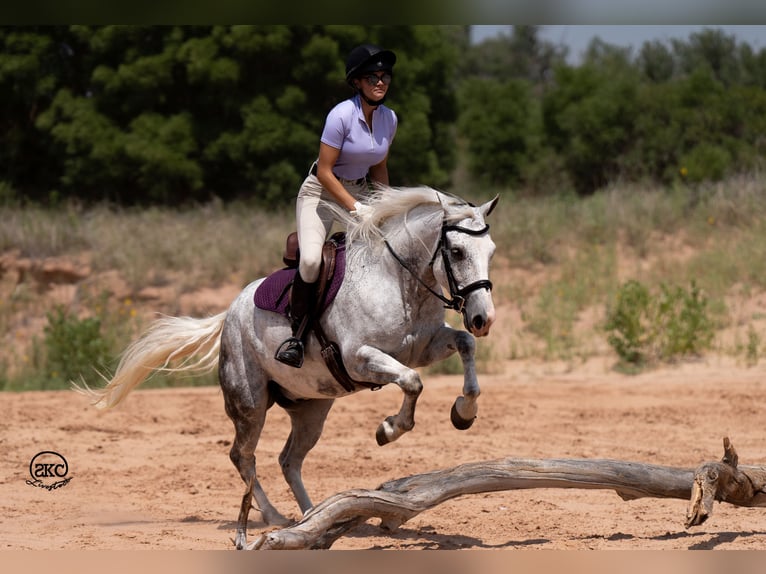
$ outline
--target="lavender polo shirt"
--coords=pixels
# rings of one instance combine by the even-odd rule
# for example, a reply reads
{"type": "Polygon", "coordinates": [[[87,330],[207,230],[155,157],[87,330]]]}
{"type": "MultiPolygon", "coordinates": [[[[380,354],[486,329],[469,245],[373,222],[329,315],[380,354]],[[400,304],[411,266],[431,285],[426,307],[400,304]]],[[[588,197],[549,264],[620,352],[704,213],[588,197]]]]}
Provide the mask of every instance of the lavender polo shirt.
{"type": "Polygon", "coordinates": [[[370,167],[385,159],[396,132],[398,120],[394,111],[381,104],[372,113],[372,131],[369,130],[364,117],[359,94],[336,105],[328,114],[321,138],[321,142],[341,151],[333,170],[334,174],[341,179],[355,180],[366,176],[370,167]]]}

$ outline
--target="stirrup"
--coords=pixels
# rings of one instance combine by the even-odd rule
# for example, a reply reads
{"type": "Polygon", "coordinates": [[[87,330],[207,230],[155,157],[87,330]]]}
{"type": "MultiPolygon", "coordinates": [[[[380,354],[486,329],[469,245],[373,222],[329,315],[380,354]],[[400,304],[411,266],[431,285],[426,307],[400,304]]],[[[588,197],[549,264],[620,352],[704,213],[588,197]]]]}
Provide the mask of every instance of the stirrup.
{"type": "Polygon", "coordinates": [[[301,368],[304,360],[304,346],[302,341],[295,337],[290,337],[282,343],[275,354],[275,359],[278,361],[295,368],[301,368]]]}

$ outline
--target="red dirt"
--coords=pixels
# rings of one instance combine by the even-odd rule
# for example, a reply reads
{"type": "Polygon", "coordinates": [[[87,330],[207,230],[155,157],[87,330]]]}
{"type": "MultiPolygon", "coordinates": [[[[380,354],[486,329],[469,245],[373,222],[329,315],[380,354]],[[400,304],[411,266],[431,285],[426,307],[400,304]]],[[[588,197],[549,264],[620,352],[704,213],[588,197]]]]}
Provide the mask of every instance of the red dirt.
{"type": "MultiPolygon", "coordinates": [[[[614,373],[603,357],[570,371],[548,364],[509,362],[503,374],[483,375],[479,417],[470,431],[453,430],[448,412],[461,384],[459,377],[426,377],[413,431],[392,444],[378,448],[373,433],[381,420],[398,409],[401,393],[394,387],[337,400],[319,443],[307,459],[304,470],[305,483],[315,502],[347,488],[374,488],[386,480],[469,462],[499,458],[609,458],[688,468],[722,457],[722,436],[730,436],[743,464],[766,464],[766,444],[763,439],[763,368],[743,369],[718,358],[630,377],[614,373]]],[[[137,391],[114,411],[98,413],[80,396],[68,391],[3,394],[0,409],[0,516],[0,545],[4,549],[230,549],[243,485],[227,456],[233,434],[218,387],[137,391]],[[51,491],[28,485],[30,460],[43,449],[59,452],[68,460],[70,483],[51,491]]],[[[702,527],[683,528],[687,501],[663,499],[624,501],[610,490],[536,489],[466,496],[445,503],[410,520],[392,535],[378,528],[376,519],[335,542],[336,549],[766,549],[766,509],[746,509],[716,503],[712,517],[702,527]]],[[[288,433],[287,418],[276,406],[271,412],[258,450],[259,477],[272,500],[285,514],[297,516],[298,510],[282,478],[276,459],[288,433]]],[[[250,539],[266,528],[252,512],[250,539]]]]}

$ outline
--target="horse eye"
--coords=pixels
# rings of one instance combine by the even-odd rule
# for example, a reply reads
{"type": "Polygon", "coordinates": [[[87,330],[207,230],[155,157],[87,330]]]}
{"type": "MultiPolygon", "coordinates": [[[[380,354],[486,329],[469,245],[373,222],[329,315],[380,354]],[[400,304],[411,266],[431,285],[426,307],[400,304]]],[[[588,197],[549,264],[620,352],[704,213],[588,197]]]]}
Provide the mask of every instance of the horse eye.
{"type": "Polygon", "coordinates": [[[459,261],[463,259],[464,257],[464,252],[461,248],[457,247],[453,247],[450,249],[450,253],[453,260],[459,261]]]}

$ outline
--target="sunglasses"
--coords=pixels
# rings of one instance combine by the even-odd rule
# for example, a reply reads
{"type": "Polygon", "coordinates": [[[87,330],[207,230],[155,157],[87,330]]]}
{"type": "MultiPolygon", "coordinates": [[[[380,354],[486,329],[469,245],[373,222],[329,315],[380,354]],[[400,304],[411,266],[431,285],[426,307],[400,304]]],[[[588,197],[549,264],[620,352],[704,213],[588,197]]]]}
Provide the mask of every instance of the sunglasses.
{"type": "Polygon", "coordinates": [[[379,82],[383,82],[384,85],[389,85],[392,79],[392,75],[389,73],[383,73],[380,75],[374,74],[370,74],[363,76],[364,80],[371,86],[376,86],[379,82]]]}

